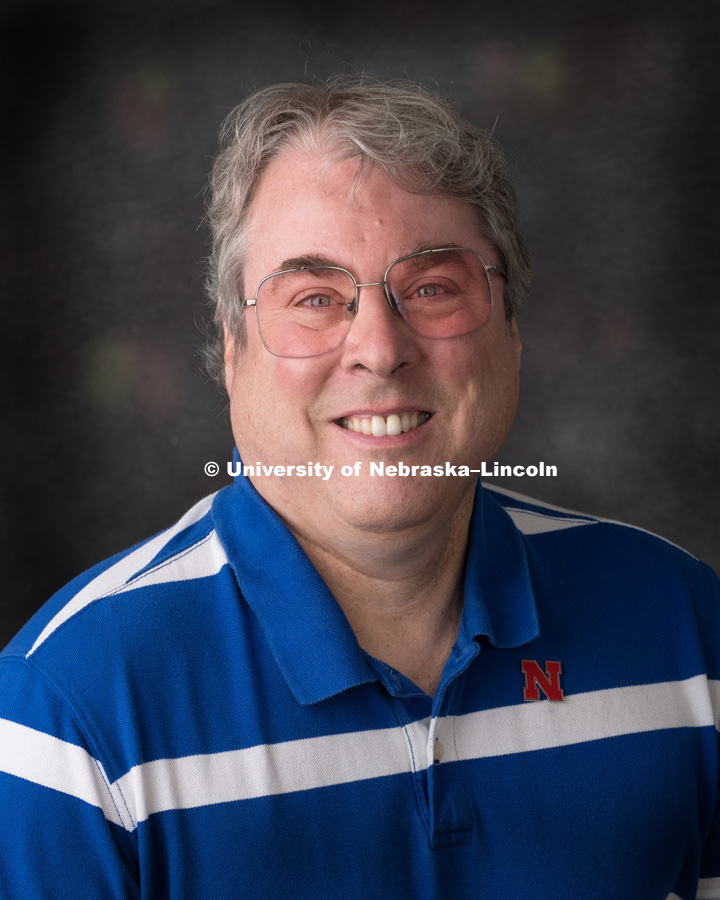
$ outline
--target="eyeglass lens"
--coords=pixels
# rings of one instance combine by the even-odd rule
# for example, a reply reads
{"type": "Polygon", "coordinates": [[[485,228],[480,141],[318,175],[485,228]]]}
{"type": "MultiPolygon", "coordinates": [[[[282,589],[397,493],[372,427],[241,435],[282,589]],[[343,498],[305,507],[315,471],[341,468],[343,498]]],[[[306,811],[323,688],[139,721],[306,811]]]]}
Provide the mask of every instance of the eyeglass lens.
{"type": "MultiPolygon", "coordinates": [[[[346,270],[327,267],[311,267],[272,274],[262,282],[256,298],[256,310],[261,337],[267,349],[275,355],[296,358],[320,355],[340,345],[349,331],[356,309],[356,283],[346,270]]],[[[481,328],[490,318],[492,301],[489,277],[480,258],[472,251],[452,249],[418,254],[395,262],[388,271],[386,278],[387,289],[404,320],[420,335],[432,338],[446,338],[464,335],[481,328]]]]}

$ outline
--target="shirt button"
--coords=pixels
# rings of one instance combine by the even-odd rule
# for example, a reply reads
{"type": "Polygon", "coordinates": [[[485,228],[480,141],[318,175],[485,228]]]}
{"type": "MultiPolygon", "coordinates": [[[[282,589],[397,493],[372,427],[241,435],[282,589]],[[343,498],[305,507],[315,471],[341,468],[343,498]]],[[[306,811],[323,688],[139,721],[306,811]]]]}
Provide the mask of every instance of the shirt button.
{"type": "Polygon", "coordinates": [[[433,757],[434,763],[439,763],[442,758],[443,754],[443,747],[439,739],[435,738],[434,747],[433,757]]]}

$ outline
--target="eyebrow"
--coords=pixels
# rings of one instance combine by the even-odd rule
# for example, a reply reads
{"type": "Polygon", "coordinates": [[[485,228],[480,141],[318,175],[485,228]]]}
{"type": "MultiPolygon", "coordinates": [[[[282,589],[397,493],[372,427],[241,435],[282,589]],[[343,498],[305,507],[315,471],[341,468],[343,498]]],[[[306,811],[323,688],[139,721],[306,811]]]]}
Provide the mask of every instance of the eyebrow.
{"type": "Polygon", "coordinates": [[[443,249],[463,249],[460,245],[453,242],[447,242],[445,243],[436,243],[428,244],[430,243],[422,244],[417,246],[407,254],[402,255],[414,255],[414,254],[443,249]]]}
{"type": "Polygon", "coordinates": [[[313,267],[337,267],[342,268],[339,264],[327,257],[311,254],[284,259],[273,271],[278,272],[290,269],[313,267]]]}
{"type": "MultiPolygon", "coordinates": [[[[314,267],[325,268],[345,268],[341,263],[324,256],[312,254],[308,254],[289,258],[284,260],[275,268],[274,272],[279,272],[291,269],[314,267]]],[[[452,242],[446,243],[424,243],[418,245],[407,253],[402,254],[400,258],[432,250],[445,249],[460,249],[459,245],[452,242]]]]}

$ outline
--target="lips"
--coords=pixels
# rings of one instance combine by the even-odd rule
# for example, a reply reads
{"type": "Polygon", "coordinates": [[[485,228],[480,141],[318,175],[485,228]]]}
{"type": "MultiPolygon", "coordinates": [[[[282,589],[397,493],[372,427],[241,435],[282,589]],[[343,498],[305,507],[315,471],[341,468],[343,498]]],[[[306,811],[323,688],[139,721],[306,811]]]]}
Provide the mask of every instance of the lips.
{"type": "Polygon", "coordinates": [[[386,416],[378,415],[367,416],[363,415],[354,415],[337,420],[337,424],[346,429],[354,432],[377,437],[396,436],[414,429],[425,423],[432,416],[429,412],[415,411],[410,413],[392,413],[386,416]]]}

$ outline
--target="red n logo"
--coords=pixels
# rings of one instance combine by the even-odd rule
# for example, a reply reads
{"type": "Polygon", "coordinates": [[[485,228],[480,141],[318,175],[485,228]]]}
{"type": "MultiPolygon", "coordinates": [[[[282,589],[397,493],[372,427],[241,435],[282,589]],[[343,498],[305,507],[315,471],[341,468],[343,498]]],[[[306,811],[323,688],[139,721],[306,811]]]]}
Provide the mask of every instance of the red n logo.
{"type": "Polygon", "coordinates": [[[535,701],[540,700],[540,689],[544,693],[548,700],[555,701],[560,701],[564,699],[564,694],[560,684],[560,675],[562,671],[561,663],[556,661],[546,661],[544,672],[535,660],[522,660],[521,665],[525,678],[525,684],[523,695],[524,701],[535,701]]]}

